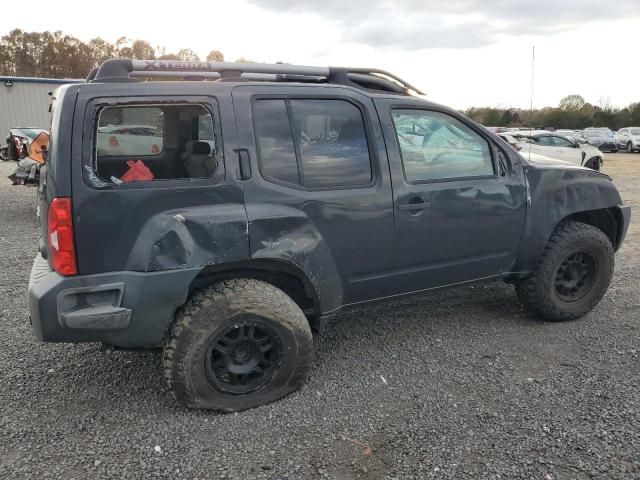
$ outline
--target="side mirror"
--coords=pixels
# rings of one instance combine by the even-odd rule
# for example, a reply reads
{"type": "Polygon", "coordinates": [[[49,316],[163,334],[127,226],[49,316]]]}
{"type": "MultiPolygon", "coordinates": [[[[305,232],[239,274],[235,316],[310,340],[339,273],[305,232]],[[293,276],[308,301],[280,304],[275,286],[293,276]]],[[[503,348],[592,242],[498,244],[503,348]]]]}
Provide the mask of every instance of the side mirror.
{"type": "Polygon", "coordinates": [[[575,141],[577,142],[574,142],[573,147],[574,148],[580,148],[580,146],[579,142],[575,141]]]}

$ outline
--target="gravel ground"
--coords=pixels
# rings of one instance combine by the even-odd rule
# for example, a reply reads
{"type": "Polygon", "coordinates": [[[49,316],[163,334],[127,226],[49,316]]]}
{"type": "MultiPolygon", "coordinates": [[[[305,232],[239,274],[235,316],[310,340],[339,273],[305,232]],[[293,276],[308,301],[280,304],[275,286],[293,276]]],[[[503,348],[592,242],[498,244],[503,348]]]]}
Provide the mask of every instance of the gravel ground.
{"type": "MultiPolygon", "coordinates": [[[[304,389],[275,404],[238,414],[190,411],[176,405],[164,383],[159,353],[118,352],[105,356],[96,345],[37,344],[28,325],[25,292],[32,258],[36,252],[35,189],[11,186],[0,180],[0,282],[4,296],[0,357],[0,478],[187,478],[290,479],[529,478],[533,479],[640,478],[640,228],[633,222],[627,240],[617,257],[617,270],[611,289],[598,308],[580,321],[557,324],[541,322],[522,311],[511,287],[501,284],[477,286],[374,306],[340,316],[316,342],[316,361],[304,389]]],[[[626,202],[640,212],[640,155],[608,155],[604,170],[613,176],[626,202]]],[[[0,164],[0,179],[10,173],[11,163],[0,164]]]]}

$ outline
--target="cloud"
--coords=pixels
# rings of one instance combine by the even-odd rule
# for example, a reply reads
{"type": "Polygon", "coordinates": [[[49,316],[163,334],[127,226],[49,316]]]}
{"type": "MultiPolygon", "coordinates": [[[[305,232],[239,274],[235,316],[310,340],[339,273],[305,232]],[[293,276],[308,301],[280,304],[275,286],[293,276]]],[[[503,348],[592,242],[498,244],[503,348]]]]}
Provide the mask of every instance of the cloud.
{"type": "Polygon", "coordinates": [[[619,0],[614,4],[605,4],[599,0],[390,0],[249,0],[252,4],[277,13],[314,14],[333,22],[343,34],[341,40],[376,47],[399,47],[409,50],[418,50],[430,48],[471,48],[484,46],[495,42],[504,37],[526,35],[545,35],[573,30],[587,23],[640,17],[640,0],[619,0]]]}

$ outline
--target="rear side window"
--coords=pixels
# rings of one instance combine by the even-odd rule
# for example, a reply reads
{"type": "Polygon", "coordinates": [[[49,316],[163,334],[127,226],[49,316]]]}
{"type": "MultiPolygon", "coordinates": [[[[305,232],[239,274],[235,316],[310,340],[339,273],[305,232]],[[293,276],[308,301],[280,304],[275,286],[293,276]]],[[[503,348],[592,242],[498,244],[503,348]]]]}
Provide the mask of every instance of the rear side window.
{"type": "Polygon", "coordinates": [[[100,179],[117,184],[130,182],[175,179],[204,178],[212,177],[221,170],[221,150],[218,145],[216,131],[216,123],[211,113],[205,106],[197,104],[159,104],[151,106],[133,105],[104,107],[99,109],[96,120],[95,151],[95,170],[100,179]]]}
{"type": "Polygon", "coordinates": [[[260,99],[254,103],[254,125],[262,175],[266,178],[311,189],[367,186],[372,182],[372,168],[364,123],[360,109],[351,103],[343,100],[323,99],[299,99],[295,100],[273,99],[260,99]]]}

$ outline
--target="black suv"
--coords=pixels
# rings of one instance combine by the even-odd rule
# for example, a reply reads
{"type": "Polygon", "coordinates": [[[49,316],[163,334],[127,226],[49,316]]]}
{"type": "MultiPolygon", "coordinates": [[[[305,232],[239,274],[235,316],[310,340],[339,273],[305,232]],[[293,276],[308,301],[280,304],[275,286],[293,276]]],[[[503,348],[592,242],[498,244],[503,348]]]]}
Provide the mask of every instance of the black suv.
{"type": "Polygon", "coordinates": [[[417,89],[393,75],[377,70],[282,65],[118,60],[105,61],[84,83],[60,87],[54,94],[50,147],[38,190],[42,238],[29,283],[30,318],[37,338],[51,342],[102,342],[113,348],[163,347],[166,378],[177,399],[190,407],[240,410],[273,401],[301,387],[312,359],[312,332],[342,309],[382,299],[485,280],[502,280],[515,284],[519,300],[541,318],[566,321],[587,314],[603,297],[614,271],[614,255],[625,235],[631,214],[609,177],[593,170],[549,162],[532,164],[490,132],[454,110],[424,100],[417,89]],[[139,77],[178,77],[180,81],[139,81],[139,77]]]}

